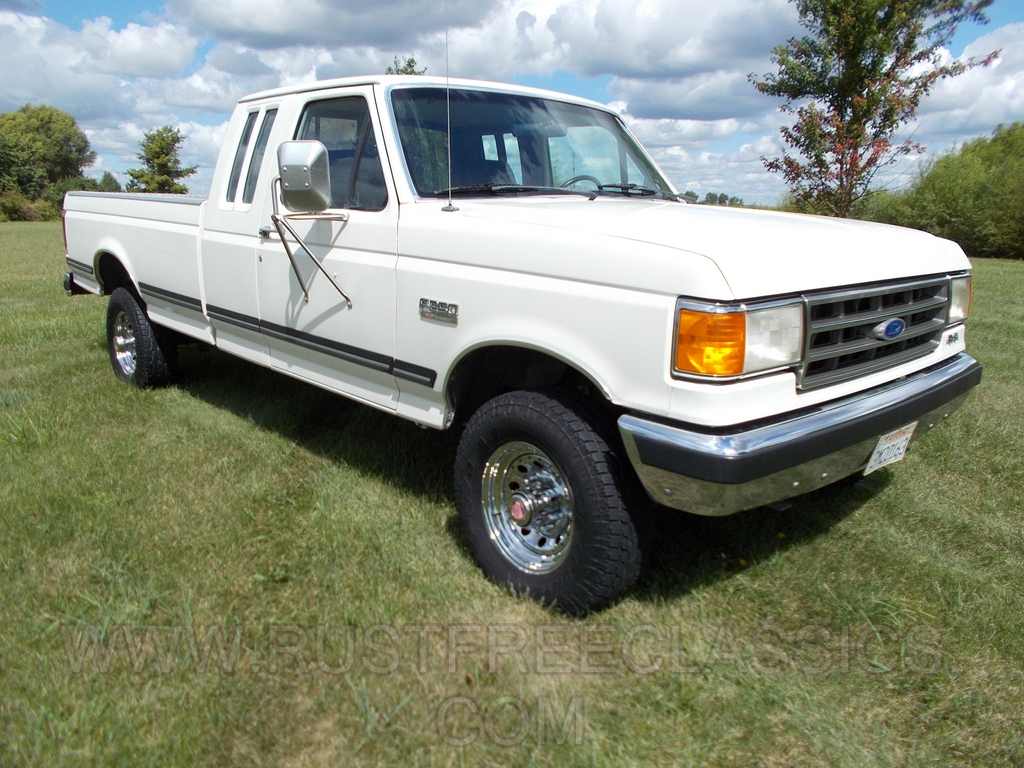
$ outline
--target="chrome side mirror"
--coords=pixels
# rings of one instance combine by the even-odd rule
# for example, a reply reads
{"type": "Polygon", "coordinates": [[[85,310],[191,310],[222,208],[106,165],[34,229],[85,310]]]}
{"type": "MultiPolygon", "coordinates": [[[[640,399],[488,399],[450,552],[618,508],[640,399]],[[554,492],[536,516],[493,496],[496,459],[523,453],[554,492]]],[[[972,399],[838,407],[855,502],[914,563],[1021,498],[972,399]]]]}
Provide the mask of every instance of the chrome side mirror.
{"type": "Polygon", "coordinates": [[[331,198],[331,189],[328,150],[321,142],[313,140],[289,141],[281,143],[277,151],[279,174],[281,181],[281,199],[283,204],[290,212],[322,212],[330,206],[331,198]]]}

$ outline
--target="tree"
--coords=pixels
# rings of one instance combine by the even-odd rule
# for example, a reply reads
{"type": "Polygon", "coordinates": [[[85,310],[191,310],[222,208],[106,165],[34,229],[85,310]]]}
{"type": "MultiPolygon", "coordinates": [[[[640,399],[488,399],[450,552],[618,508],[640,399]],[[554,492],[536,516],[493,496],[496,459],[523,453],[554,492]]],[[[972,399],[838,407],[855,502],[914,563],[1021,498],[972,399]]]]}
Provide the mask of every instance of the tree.
{"type": "Polygon", "coordinates": [[[84,176],[63,179],[47,186],[43,191],[39,198],[50,203],[57,211],[62,210],[65,196],[67,192],[84,190],[89,191],[99,191],[99,186],[95,179],[84,176]]]}
{"type": "Polygon", "coordinates": [[[119,192],[123,191],[120,183],[114,175],[108,171],[104,171],[103,175],[98,184],[98,188],[100,191],[111,192],[119,192]]]}
{"type": "Polygon", "coordinates": [[[0,132],[0,195],[8,191],[12,191],[18,188],[17,179],[15,175],[15,162],[13,152],[10,143],[2,132],[0,132]]]}
{"type": "Polygon", "coordinates": [[[387,67],[384,74],[395,75],[424,75],[428,68],[417,69],[417,60],[413,57],[407,57],[403,63],[399,62],[399,57],[394,57],[393,65],[387,67]]]}
{"type": "Polygon", "coordinates": [[[790,186],[793,200],[801,209],[847,217],[854,202],[864,194],[878,170],[913,152],[922,152],[925,148],[909,139],[897,144],[895,139],[902,126],[914,117],[920,101],[938,81],[990,63],[1000,52],[966,61],[944,61],[942,49],[962,22],[988,23],[984,11],[994,0],[797,0],[800,22],[810,34],[775,48],[773,58],[779,72],[766,74],[760,82],[752,73],[749,79],[761,93],[785,99],[779,111],[797,116],[795,124],[781,128],[782,139],[794,152],[783,149],[782,158],[761,158],[769,172],[781,172],[790,186]]]}
{"type": "Polygon", "coordinates": [[[180,146],[185,138],[179,131],[167,125],[145,133],[140,143],[140,152],[135,156],[143,162],[143,168],[131,169],[126,171],[131,178],[127,185],[127,192],[156,192],[178,194],[188,194],[188,187],[178,181],[196,173],[198,166],[182,167],[178,154],[180,146]]]}
{"type": "Polygon", "coordinates": [[[82,177],[84,169],[94,162],[95,155],[84,132],[78,127],[73,115],[43,104],[36,107],[26,104],[16,111],[0,115],[0,133],[5,137],[12,165],[9,175],[17,178],[22,192],[31,197],[38,196],[45,184],[54,183],[62,179],[82,177]]]}

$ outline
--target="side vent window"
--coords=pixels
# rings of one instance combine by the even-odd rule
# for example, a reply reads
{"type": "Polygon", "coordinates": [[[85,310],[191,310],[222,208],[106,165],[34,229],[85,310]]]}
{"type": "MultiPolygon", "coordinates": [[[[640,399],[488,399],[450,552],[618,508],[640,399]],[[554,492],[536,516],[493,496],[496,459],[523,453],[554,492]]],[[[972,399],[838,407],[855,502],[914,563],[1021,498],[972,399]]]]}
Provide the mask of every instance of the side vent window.
{"type": "Polygon", "coordinates": [[[234,202],[241,174],[243,164],[257,115],[255,111],[248,115],[236,152],[232,166],[226,197],[226,202],[234,202]]]}
{"type": "Polygon", "coordinates": [[[272,127],[276,118],[277,109],[271,109],[266,112],[259,132],[250,163],[243,195],[242,203],[249,204],[253,202],[260,169],[269,140],[272,127]]]}

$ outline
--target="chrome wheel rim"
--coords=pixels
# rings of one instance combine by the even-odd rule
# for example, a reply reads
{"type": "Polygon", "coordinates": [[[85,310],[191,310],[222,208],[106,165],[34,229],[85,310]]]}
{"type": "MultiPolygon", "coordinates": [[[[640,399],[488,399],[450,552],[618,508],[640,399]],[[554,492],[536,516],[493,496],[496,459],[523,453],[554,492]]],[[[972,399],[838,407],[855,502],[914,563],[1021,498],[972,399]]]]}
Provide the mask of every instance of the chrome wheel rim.
{"type": "Polygon", "coordinates": [[[483,471],[482,494],[483,511],[490,538],[506,560],[520,570],[529,573],[546,573],[557,569],[567,558],[573,535],[573,502],[571,488],[555,462],[536,446],[523,442],[510,442],[503,445],[493,452],[483,471]]]}
{"type": "Polygon", "coordinates": [[[114,320],[113,344],[114,354],[120,368],[127,376],[131,376],[135,371],[137,362],[136,351],[136,341],[134,331],[126,313],[119,310],[114,320]]]}

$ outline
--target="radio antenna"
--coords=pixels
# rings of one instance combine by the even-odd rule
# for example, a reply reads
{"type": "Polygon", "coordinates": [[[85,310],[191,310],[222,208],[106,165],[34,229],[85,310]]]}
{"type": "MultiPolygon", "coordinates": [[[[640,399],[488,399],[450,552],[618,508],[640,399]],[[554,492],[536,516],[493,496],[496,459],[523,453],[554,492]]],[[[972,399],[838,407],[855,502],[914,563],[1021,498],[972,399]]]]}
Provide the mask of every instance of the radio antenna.
{"type": "Polygon", "coordinates": [[[450,86],[449,63],[449,34],[448,11],[448,0],[445,0],[445,68],[446,90],[447,130],[447,177],[448,204],[441,209],[445,212],[454,212],[459,210],[452,204],[452,152],[451,129],[450,86]]]}

